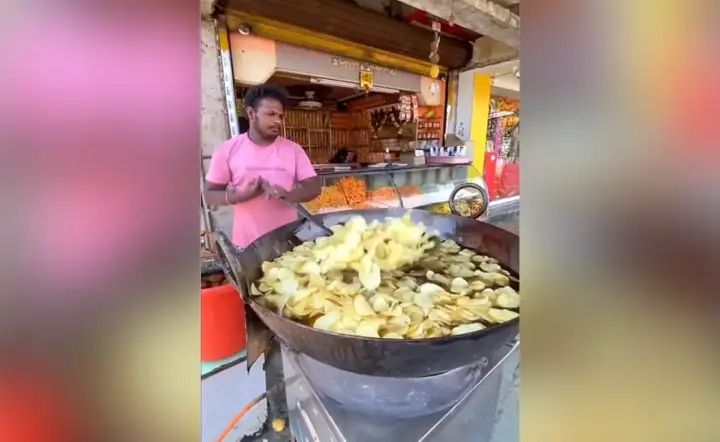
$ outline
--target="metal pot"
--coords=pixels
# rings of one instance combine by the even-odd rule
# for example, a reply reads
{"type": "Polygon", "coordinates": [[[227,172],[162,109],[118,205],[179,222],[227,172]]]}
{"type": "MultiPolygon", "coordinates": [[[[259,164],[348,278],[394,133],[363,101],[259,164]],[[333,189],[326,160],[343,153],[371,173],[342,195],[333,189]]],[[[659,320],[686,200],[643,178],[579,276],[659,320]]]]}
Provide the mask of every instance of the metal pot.
{"type": "MultiPolygon", "coordinates": [[[[319,361],[340,369],[373,376],[410,377],[430,376],[475,363],[515,338],[520,330],[518,319],[468,334],[439,338],[403,340],[358,337],[319,330],[288,319],[266,308],[248,296],[243,297],[250,308],[246,308],[248,333],[248,361],[250,365],[263,352],[269,348],[269,339],[274,335],[293,349],[319,361]]],[[[402,216],[409,211],[413,221],[423,223],[429,231],[443,238],[449,238],[466,247],[496,258],[516,276],[520,259],[518,253],[519,243],[518,236],[492,225],[475,220],[456,216],[436,215],[423,210],[394,209],[344,211],[325,214],[315,217],[327,226],[345,222],[353,216],[360,215],[369,221],[402,216]]],[[[281,227],[261,237],[241,252],[230,246],[226,236],[220,234],[218,241],[227,267],[228,279],[235,281],[242,293],[249,293],[249,285],[262,276],[261,263],[274,259],[301,243],[321,235],[318,227],[310,223],[299,221],[281,227]]]]}

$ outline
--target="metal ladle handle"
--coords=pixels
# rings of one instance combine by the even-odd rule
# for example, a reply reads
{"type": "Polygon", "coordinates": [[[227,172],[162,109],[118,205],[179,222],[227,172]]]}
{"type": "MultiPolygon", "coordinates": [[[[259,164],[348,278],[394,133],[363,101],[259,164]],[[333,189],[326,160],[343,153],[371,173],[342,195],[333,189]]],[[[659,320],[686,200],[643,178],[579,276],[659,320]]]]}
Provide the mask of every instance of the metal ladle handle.
{"type": "Polygon", "coordinates": [[[310,222],[322,230],[325,234],[333,236],[334,232],[312,216],[310,213],[302,204],[293,202],[283,198],[279,198],[283,201],[290,207],[294,209],[301,217],[310,222]]]}

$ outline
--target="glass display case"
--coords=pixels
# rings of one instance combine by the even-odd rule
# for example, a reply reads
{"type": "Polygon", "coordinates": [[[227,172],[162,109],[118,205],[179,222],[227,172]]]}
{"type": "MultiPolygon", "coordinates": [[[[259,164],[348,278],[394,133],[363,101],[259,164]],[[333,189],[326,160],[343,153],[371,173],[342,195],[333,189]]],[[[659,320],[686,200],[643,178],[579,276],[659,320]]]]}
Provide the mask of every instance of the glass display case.
{"type": "Polygon", "coordinates": [[[447,202],[452,192],[457,185],[470,182],[485,186],[484,181],[480,178],[468,178],[469,165],[461,164],[403,166],[389,164],[378,167],[370,167],[335,170],[319,170],[318,174],[322,183],[322,194],[305,205],[311,213],[325,213],[334,211],[367,208],[388,208],[392,207],[423,208],[440,203],[447,202]]]}

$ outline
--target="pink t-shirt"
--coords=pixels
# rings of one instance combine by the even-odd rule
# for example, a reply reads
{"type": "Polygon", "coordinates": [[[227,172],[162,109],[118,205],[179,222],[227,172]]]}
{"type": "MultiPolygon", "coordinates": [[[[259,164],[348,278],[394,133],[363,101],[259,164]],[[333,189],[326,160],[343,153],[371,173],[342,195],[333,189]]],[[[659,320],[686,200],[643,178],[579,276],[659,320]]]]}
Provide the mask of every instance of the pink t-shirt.
{"type": "MultiPolygon", "coordinates": [[[[259,146],[252,142],[246,134],[240,134],[223,143],[213,154],[206,180],[218,184],[229,184],[238,188],[259,176],[270,183],[291,190],[296,182],[317,176],[308,157],[299,145],[283,137],[278,137],[270,146],[259,146]]],[[[297,213],[283,202],[262,196],[234,205],[232,242],[241,247],[245,247],[262,235],[280,226],[297,220],[297,213]]]]}

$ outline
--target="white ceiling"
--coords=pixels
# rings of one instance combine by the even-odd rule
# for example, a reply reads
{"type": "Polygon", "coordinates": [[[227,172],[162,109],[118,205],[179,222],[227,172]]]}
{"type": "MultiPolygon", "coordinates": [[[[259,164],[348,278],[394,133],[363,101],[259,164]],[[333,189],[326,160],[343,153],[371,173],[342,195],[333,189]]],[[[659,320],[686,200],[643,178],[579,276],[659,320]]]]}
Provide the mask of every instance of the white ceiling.
{"type": "Polygon", "coordinates": [[[475,69],[467,72],[483,74],[489,75],[493,77],[493,86],[495,89],[517,93],[520,91],[520,80],[514,75],[514,70],[519,67],[519,59],[515,59],[510,61],[475,69]]]}

